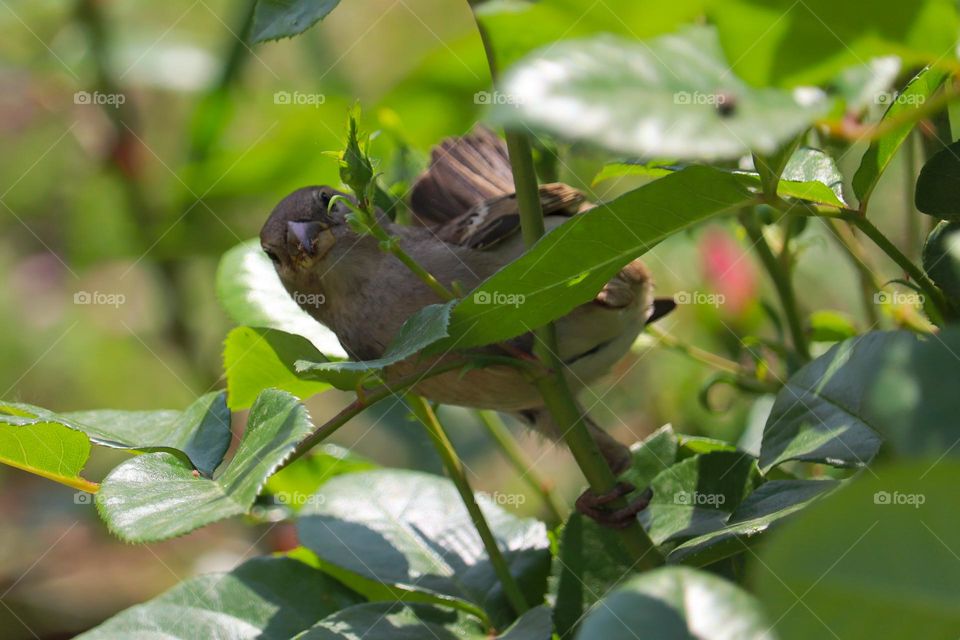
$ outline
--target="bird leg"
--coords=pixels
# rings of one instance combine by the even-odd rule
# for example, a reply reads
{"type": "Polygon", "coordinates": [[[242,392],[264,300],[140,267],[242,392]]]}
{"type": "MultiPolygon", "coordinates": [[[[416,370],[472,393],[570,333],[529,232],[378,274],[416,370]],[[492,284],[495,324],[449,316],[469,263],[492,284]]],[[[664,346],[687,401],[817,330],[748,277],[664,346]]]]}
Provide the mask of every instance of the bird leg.
{"type": "MultiPolygon", "coordinates": [[[[591,489],[587,489],[575,502],[576,510],[604,526],[616,529],[625,528],[634,522],[638,513],[647,507],[652,497],[652,491],[648,488],[626,506],[610,510],[609,504],[637,490],[632,484],[625,482],[618,482],[610,492],[598,495],[591,489]]],[[[624,472],[631,466],[632,456],[628,448],[607,433],[585,416],[592,436],[615,476],[624,472]]]]}

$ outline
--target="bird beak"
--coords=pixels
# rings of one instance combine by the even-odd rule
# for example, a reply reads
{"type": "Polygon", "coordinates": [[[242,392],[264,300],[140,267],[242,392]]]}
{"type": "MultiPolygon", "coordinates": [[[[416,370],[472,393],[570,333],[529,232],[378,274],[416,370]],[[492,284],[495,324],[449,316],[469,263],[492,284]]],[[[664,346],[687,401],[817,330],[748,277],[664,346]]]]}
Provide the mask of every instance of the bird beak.
{"type": "Polygon", "coordinates": [[[316,241],[320,233],[328,227],[320,222],[314,221],[299,222],[297,221],[291,221],[287,223],[288,237],[296,240],[304,252],[313,257],[316,252],[316,241]]]}

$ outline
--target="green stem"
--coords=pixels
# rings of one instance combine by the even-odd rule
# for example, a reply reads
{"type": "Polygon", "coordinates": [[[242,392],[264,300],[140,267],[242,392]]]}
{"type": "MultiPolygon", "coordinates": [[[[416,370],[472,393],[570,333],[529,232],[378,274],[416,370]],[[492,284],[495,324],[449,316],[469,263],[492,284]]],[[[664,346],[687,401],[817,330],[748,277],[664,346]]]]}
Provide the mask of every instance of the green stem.
{"type": "Polygon", "coordinates": [[[553,492],[548,482],[534,468],[533,463],[520,447],[498,414],[492,411],[480,410],[475,413],[495,441],[507,459],[523,481],[539,496],[549,512],[552,525],[557,525],[563,521],[564,508],[553,492]]]}
{"type": "Polygon", "coordinates": [[[654,337],[660,346],[682,353],[692,359],[713,368],[739,376],[744,373],[739,364],[733,361],[718,355],[685,343],[654,325],[647,325],[646,332],[654,337]]]}
{"type": "MultiPolygon", "coordinates": [[[[552,323],[533,331],[535,338],[533,353],[548,369],[548,373],[536,379],[535,383],[565,442],[595,494],[603,495],[613,491],[617,480],[589,433],[584,417],[562,373],[564,364],[559,358],[555,327],[552,323]]],[[[543,235],[544,225],[538,185],[529,142],[523,134],[507,131],[506,138],[514,179],[524,241],[528,248],[543,235]]],[[[661,565],[662,559],[643,529],[635,522],[628,527],[619,530],[621,541],[641,569],[661,565]]],[[[623,497],[610,504],[613,509],[627,507],[627,502],[623,497]]]]}
{"type": "Polygon", "coordinates": [[[338,430],[352,419],[375,404],[389,397],[403,393],[421,381],[456,369],[465,366],[469,361],[457,358],[453,358],[448,362],[432,365],[425,371],[417,372],[391,382],[385,382],[379,387],[357,396],[355,400],[328,421],[318,427],[308,436],[298,444],[294,452],[280,467],[284,468],[307,453],[314,447],[333,435],[338,430]]]}
{"type": "Polygon", "coordinates": [[[363,209],[347,198],[336,194],[330,201],[328,206],[332,208],[336,203],[343,203],[359,218],[364,229],[380,242],[381,249],[397,258],[403,264],[432,290],[444,301],[455,300],[457,296],[436,279],[433,275],[418,263],[400,246],[398,238],[389,234],[378,222],[375,215],[363,209]]]}
{"type": "Polygon", "coordinates": [[[530,608],[514,577],[480,508],[468,480],[464,466],[457,454],[431,406],[424,398],[413,394],[407,394],[407,401],[415,416],[422,422],[442,461],[443,465],[458,491],[488,554],[489,559],[511,605],[517,615],[521,615],[530,608]]]}
{"type": "Polygon", "coordinates": [[[794,348],[801,360],[805,362],[810,360],[809,345],[803,329],[794,291],[788,270],[776,257],[763,234],[762,229],[751,212],[743,211],[739,218],[747,233],[761,262],[764,266],[774,285],[781,303],[794,348]]]}
{"type": "Polygon", "coordinates": [[[883,289],[883,283],[876,277],[869,255],[849,227],[836,220],[829,219],[824,221],[833,232],[834,238],[849,258],[851,263],[858,272],[862,303],[868,320],[873,328],[880,323],[880,317],[874,297],[875,293],[883,289]]]}

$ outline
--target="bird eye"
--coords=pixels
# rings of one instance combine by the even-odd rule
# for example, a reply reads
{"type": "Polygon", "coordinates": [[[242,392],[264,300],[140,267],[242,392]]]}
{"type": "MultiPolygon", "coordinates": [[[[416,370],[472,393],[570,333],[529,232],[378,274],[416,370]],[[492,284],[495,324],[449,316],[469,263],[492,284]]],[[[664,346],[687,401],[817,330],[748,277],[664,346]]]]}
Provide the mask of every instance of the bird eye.
{"type": "Polygon", "coordinates": [[[320,197],[320,201],[324,208],[327,208],[331,199],[331,195],[326,192],[321,192],[320,197]]]}
{"type": "Polygon", "coordinates": [[[264,248],[263,251],[274,264],[279,264],[280,260],[276,253],[269,249],[264,248]]]}

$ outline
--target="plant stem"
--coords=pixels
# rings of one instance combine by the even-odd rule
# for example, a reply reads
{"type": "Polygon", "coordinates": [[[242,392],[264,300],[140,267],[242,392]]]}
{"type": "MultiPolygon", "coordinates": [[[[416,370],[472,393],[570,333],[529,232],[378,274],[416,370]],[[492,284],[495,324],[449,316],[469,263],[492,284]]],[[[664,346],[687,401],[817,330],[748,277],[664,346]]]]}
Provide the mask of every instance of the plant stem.
{"type": "Polygon", "coordinates": [[[284,468],[307,453],[310,449],[324,441],[352,419],[375,404],[391,396],[395,396],[406,391],[423,380],[465,366],[470,361],[458,358],[453,358],[449,361],[432,365],[425,371],[417,372],[391,382],[384,382],[380,387],[364,393],[362,398],[358,395],[356,399],[332,418],[318,427],[308,436],[298,444],[294,452],[280,467],[284,468]]]}
{"type": "MultiPolygon", "coordinates": [[[[548,373],[537,378],[535,383],[564,440],[595,494],[603,495],[612,491],[616,484],[616,479],[589,433],[584,418],[562,373],[563,363],[558,356],[555,327],[552,323],[534,331],[533,355],[549,369],[548,373]]],[[[524,242],[528,248],[542,236],[545,230],[538,184],[529,141],[521,132],[506,131],[506,141],[514,180],[524,242]]],[[[646,569],[662,564],[663,560],[644,530],[636,522],[618,531],[622,543],[639,568],[646,569]]],[[[494,86],[497,79],[497,62],[490,38],[473,13],[475,22],[482,41],[494,86]]],[[[609,504],[614,509],[628,506],[623,497],[609,504]]],[[[474,0],[467,0],[473,10],[474,0]]]]}
{"type": "Polygon", "coordinates": [[[486,550],[493,569],[501,583],[507,598],[517,615],[521,615],[528,610],[529,606],[498,546],[497,542],[478,504],[474,493],[469,483],[463,463],[458,456],[430,404],[422,397],[412,394],[407,394],[407,401],[415,416],[422,422],[442,461],[444,467],[456,487],[486,550]]]}
{"type": "MultiPolygon", "coordinates": [[[[548,373],[536,379],[535,383],[563,438],[595,494],[603,495],[612,491],[616,483],[616,478],[590,435],[582,414],[562,373],[564,364],[557,355],[558,349],[555,328],[552,323],[533,331],[535,338],[533,354],[548,367],[548,373]]],[[[507,131],[506,138],[514,179],[524,241],[529,248],[543,235],[544,226],[538,186],[529,142],[523,134],[507,131]]],[[[640,568],[650,568],[661,563],[662,559],[647,535],[635,521],[629,527],[619,530],[622,543],[640,568]]],[[[622,497],[610,505],[614,509],[627,506],[626,500],[622,497]]]]}
{"type": "Polygon", "coordinates": [[[880,317],[874,297],[875,293],[883,289],[883,284],[876,276],[869,255],[849,226],[842,224],[837,220],[829,219],[824,221],[833,232],[834,238],[850,259],[851,263],[858,272],[862,302],[866,316],[872,327],[880,323],[880,317]]]}
{"type": "Polygon", "coordinates": [[[389,234],[379,223],[374,214],[362,208],[341,195],[335,195],[330,201],[328,206],[332,208],[336,203],[342,203],[361,219],[362,224],[369,233],[380,242],[381,249],[397,258],[402,263],[444,301],[454,300],[457,296],[436,279],[431,273],[424,268],[400,246],[398,238],[389,234]]]}
{"type": "Polygon", "coordinates": [[[737,375],[743,373],[742,369],[738,363],[718,355],[685,343],[654,325],[647,325],[646,332],[654,337],[660,346],[680,352],[696,361],[722,371],[737,375]]]}
{"type": "Polygon", "coordinates": [[[809,346],[803,328],[789,272],[774,254],[752,212],[744,211],[739,218],[749,237],[759,258],[770,276],[779,297],[791,336],[792,342],[795,350],[802,361],[806,362],[810,360],[809,346]]]}
{"type": "Polygon", "coordinates": [[[549,483],[535,469],[532,462],[526,454],[520,447],[498,414],[493,411],[482,410],[475,413],[520,477],[541,499],[549,512],[551,521],[549,524],[554,525],[562,523],[564,508],[553,492],[549,483]]]}

